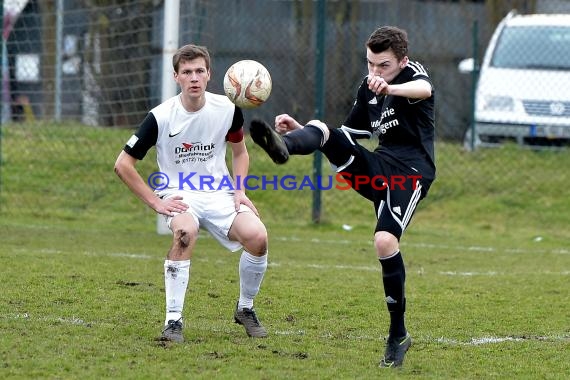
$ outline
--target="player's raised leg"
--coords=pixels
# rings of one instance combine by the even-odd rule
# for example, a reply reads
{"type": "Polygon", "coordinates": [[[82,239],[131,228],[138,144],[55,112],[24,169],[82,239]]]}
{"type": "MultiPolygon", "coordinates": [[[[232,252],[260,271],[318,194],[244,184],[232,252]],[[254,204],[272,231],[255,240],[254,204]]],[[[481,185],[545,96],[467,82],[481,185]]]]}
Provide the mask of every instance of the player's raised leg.
{"type": "Polygon", "coordinates": [[[328,138],[329,134],[328,127],[323,123],[317,120],[311,121],[301,128],[293,130],[284,135],[280,135],[274,128],[262,120],[255,119],[251,121],[250,130],[250,134],[253,141],[265,150],[275,163],[282,164],[286,162],[290,155],[308,155],[321,148],[328,138]]]}
{"type": "Polygon", "coordinates": [[[266,151],[266,152],[275,163],[282,164],[288,160],[289,156],[288,148],[282,138],[270,125],[263,121],[255,119],[257,120],[252,120],[250,127],[250,134],[253,141],[266,151]]]}

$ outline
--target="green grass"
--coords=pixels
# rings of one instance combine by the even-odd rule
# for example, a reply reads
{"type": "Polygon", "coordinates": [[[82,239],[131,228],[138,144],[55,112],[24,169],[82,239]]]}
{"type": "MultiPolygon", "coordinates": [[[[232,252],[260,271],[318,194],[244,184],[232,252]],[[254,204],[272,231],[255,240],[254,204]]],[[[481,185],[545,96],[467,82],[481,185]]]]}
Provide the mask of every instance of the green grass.
{"type": "MultiPolygon", "coordinates": [[[[379,269],[371,242],[373,219],[371,206],[351,191],[324,191],[322,224],[310,223],[310,191],[254,191],[249,194],[262,214],[270,234],[270,265],[255,306],[271,337],[252,340],[231,320],[238,289],[237,268],[239,253],[231,254],[205,234],[198,240],[185,307],[186,343],[164,347],[154,342],[164,318],[164,291],[162,265],[171,237],[155,234],[155,215],[126,189],[112,171],[113,161],[132,131],[90,128],[73,125],[11,125],[3,128],[0,209],[0,378],[99,379],[211,378],[292,379],[446,378],[477,379],[481,378],[562,379],[570,373],[569,244],[570,205],[566,193],[568,152],[531,152],[512,147],[468,153],[453,145],[438,143],[439,177],[401,242],[407,266],[408,327],[415,340],[401,371],[377,369],[388,324],[379,269]],[[353,230],[342,230],[341,224],[350,224],[353,230]],[[340,212],[350,206],[351,213],[340,212]]],[[[312,157],[296,157],[287,165],[277,168],[254,146],[250,146],[253,175],[309,174],[312,157]]],[[[139,166],[146,175],[154,171],[154,151],[139,166]]]]}

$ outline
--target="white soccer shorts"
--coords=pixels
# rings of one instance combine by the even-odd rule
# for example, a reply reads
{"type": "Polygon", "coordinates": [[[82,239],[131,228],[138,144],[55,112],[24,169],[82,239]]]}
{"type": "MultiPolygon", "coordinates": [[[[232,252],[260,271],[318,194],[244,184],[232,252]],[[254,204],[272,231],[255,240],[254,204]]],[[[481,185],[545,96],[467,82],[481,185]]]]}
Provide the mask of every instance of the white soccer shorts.
{"type": "MultiPolygon", "coordinates": [[[[190,207],[184,213],[190,213],[199,227],[207,230],[219,243],[230,251],[235,252],[243,247],[239,242],[230,240],[228,234],[235,218],[239,212],[253,212],[248,206],[241,204],[239,211],[235,211],[233,192],[227,191],[215,191],[211,192],[195,191],[173,190],[166,190],[158,195],[164,199],[176,196],[183,197],[182,201],[190,207]]],[[[174,213],[174,216],[168,216],[164,215],[167,224],[170,229],[172,219],[180,213],[174,213]]]]}

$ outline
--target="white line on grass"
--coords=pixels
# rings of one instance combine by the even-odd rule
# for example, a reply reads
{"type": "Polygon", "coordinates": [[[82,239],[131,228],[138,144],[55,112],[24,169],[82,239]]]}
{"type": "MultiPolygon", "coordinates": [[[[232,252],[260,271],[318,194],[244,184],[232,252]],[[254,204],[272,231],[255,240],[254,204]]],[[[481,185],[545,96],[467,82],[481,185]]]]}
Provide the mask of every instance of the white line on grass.
{"type": "MultiPolygon", "coordinates": [[[[501,252],[510,253],[526,253],[543,254],[547,253],[556,254],[562,254],[566,255],[570,254],[570,250],[566,248],[538,249],[501,248],[490,246],[469,246],[423,243],[414,243],[402,242],[401,245],[405,247],[407,246],[421,248],[474,252],[489,253],[501,252]]],[[[307,239],[294,236],[270,236],[270,240],[276,241],[321,244],[348,245],[358,243],[362,243],[362,239],[325,239],[313,238],[307,239]]],[[[153,256],[120,252],[106,254],[121,257],[126,257],[146,259],[153,258],[153,256]]],[[[39,253],[50,254],[57,254],[64,252],[57,249],[43,248],[38,251],[39,253]]],[[[208,234],[202,231],[199,236],[200,239],[214,239],[208,234]]],[[[30,252],[26,248],[14,249],[14,251],[21,251],[30,252]]],[[[373,244],[372,239],[370,239],[369,244],[373,244]]],[[[90,252],[84,252],[86,255],[90,252]]]]}
{"type": "MultiPolygon", "coordinates": [[[[476,346],[490,344],[498,344],[507,342],[541,341],[544,342],[563,342],[570,341],[570,334],[563,334],[559,335],[537,336],[511,336],[501,337],[487,336],[478,338],[472,337],[465,341],[442,337],[435,338],[430,336],[414,336],[414,341],[428,344],[437,343],[442,344],[453,345],[476,346]]],[[[80,318],[74,316],[70,317],[52,317],[42,316],[36,317],[32,316],[28,313],[10,314],[0,315],[0,319],[11,319],[37,321],[51,323],[63,323],[73,325],[79,325],[91,327],[98,325],[104,325],[108,323],[87,322],[80,318]]],[[[320,332],[318,336],[312,338],[325,339],[332,339],[336,340],[343,339],[350,341],[381,341],[383,338],[377,336],[345,334],[340,335],[329,332],[320,332]]],[[[269,335],[288,336],[306,336],[310,339],[312,334],[308,334],[303,330],[272,330],[269,335]]],[[[228,327],[217,327],[209,328],[194,326],[193,328],[227,334],[233,334],[235,330],[228,327]]]]}
{"type": "Polygon", "coordinates": [[[109,257],[126,258],[142,260],[156,259],[157,260],[164,260],[164,257],[161,257],[144,254],[139,254],[123,252],[109,252],[101,253],[93,251],[84,251],[83,254],[89,256],[101,256],[101,255],[109,257]]]}
{"type": "MultiPolygon", "coordinates": [[[[474,276],[494,276],[511,275],[514,273],[496,272],[492,271],[486,272],[465,272],[448,271],[444,272],[439,272],[439,274],[449,276],[467,276],[465,277],[474,276]]],[[[525,273],[517,272],[513,274],[520,275],[540,274],[543,275],[564,275],[562,276],[570,275],[570,271],[563,271],[559,272],[545,271],[538,272],[534,271],[534,272],[525,273]]]]}
{"type": "MultiPolygon", "coordinates": [[[[428,243],[412,243],[402,242],[401,245],[422,248],[426,248],[448,250],[491,253],[495,252],[518,253],[542,253],[565,254],[570,254],[570,250],[565,248],[541,249],[531,249],[533,250],[517,248],[499,248],[491,246],[464,246],[428,243]]],[[[328,244],[350,245],[356,242],[362,242],[362,240],[340,239],[317,239],[319,238],[304,239],[293,236],[280,236],[276,237],[270,237],[271,240],[275,240],[287,242],[313,243],[328,244]]],[[[372,246],[372,237],[369,242],[372,246]]]]}
{"type": "MultiPolygon", "coordinates": [[[[283,266],[305,268],[309,268],[321,270],[342,270],[365,271],[380,272],[380,266],[364,266],[342,265],[305,264],[298,264],[289,261],[283,262],[270,261],[267,266],[274,267],[278,267],[283,266]]],[[[444,271],[436,272],[436,273],[443,276],[462,276],[466,277],[473,276],[508,276],[517,275],[515,276],[536,274],[543,275],[561,275],[565,276],[570,275],[570,271],[552,272],[554,271],[542,271],[540,272],[534,271],[526,273],[527,272],[498,272],[494,271],[482,272],[472,272],[444,271]]],[[[418,274],[423,275],[427,274],[423,268],[416,270],[418,274]]]]}
{"type": "Polygon", "coordinates": [[[379,272],[381,267],[377,266],[363,266],[341,265],[333,265],[311,264],[306,264],[308,265],[303,265],[308,268],[319,269],[323,269],[327,270],[332,269],[344,269],[362,271],[370,271],[379,272]]]}
{"type": "MultiPolygon", "coordinates": [[[[307,264],[296,264],[290,261],[286,262],[271,261],[267,264],[271,267],[287,266],[291,267],[308,268],[323,270],[350,270],[357,271],[380,272],[380,266],[373,265],[369,266],[339,265],[307,264]]],[[[144,254],[138,254],[123,252],[112,252],[102,253],[91,251],[84,251],[83,254],[90,256],[97,256],[120,257],[143,260],[163,260],[163,257],[155,256],[144,254]]],[[[514,274],[512,273],[491,271],[485,272],[451,271],[441,271],[436,273],[445,276],[461,276],[465,277],[476,276],[509,276],[514,274]]],[[[535,271],[526,273],[520,272],[514,273],[517,275],[535,274],[547,275],[566,276],[570,275],[570,271],[562,271],[558,272],[550,271],[546,271],[538,272],[535,271]]],[[[52,249],[47,249],[43,248],[34,251],[43,254],[61,254],[63,251],[52,249]]],[[[204,262],[210,261],[205,255],[195,259],[204,262]]],[[[426,275],[425,269],[421,268],[416,272],[421,275],[426,275]]],[[[32,250],[26,249],[18,249],[14,251],[25,251],[29,253],[32,250]]],[[[225,262],[217,258],[215,259],[221,263],[225,262]]]]}
{"type": "Polygon", "coordinates": [[[74,325],[81,325],[90,326],[94,323],[89,322],[85,322],[84,320],[74,316],[70,317],[49,317],[43,316],[37,317],[33,317],[28,313],[24,313],[20,314],[6,315],[5,314],[4,319],[17,319],[32,320],[43,321],[52,323],[56,322],[74,325]]]}
{"type": "MultiPolygon", "coordinates": [[[[443,337],[435,338],[427,336],[428,337],[414,337],[414,341],[428,344],[432,343],[436,343],[452,345],[458,345],[475,346],[489,344],[495,344],[507,342],[540,341],[552,342],[563,341],[570,341],[570,335],[553,335],[549,336],[518,336],[496,337],[490,336],[478,338],[471,337],[467,342],[443,337]]],[[[344,338],[348,340],[382,340],[382,338],[365,335],[355,335],[349,334],[340,336],[330,333],[320,334],[320,338],[331,339],[335,339],[344,338]]],[[[287,336],[304,336],[307,334],[302,330],[290,331],[283,331],[277,330],[272,332],[273,334],[287,336]]]]}
{"type": "MultiPolygon", "coordinates": [[[[123,252],[120,253],[109,253],[108,256],[117,257],[122,257],[138,259],[151,259],[156,258],[150,255],[141,254],[121,253],[123,252]]],[[[161,259],[163,259],[162,256],[161,259]]]]}
{"type": "Polygon", "coordinates": [[[472,338],[467,342],[441,337],[436,340],[439,343],[454,345],[459,345],[476,346],[488,344],[495,344],[507,342],[541,341],[550,342],[570,341],[570,335],[553,335],[549,336],[522,336],[492,337],[472,338]]]}
{"type": "Polygon", "coordinates": [[[440,272],[438,273],[442,275],[453,276],[468,276],[466,277],[473,276],[492,276],[501,275],[505,273],[493,272],[495,271],[483,272],[461,272],[451,271],[447,271],[445,272],[440,272]]]}

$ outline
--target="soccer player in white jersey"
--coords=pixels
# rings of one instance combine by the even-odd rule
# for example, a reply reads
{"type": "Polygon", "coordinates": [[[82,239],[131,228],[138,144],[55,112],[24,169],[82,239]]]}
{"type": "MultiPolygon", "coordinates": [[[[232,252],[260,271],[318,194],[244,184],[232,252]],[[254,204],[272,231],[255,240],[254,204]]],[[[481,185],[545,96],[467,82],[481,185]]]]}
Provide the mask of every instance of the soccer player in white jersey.
{"type": "Polygon", "coordinates": [[[409,60],[407,32],[392,26],[383,26],[374,31],[366,42],[366,54],[368,74],[360,84],[354,104],[341,128],[330,128],[320,121],[311,121],[303,126],[286,113],[275,117],[275,130],[261,120],[253,120],[250,131],[252,139],[264,149],[277,164],[284,164],[291,154],[308,154],[320,149],[343,177],[355,184],[354,189],[374,204],[377,219],[374,231],[374,246],[381,266],[386,305],[390,315],[390,324],[384,357],[380,361],[380,367],[400,367],[411,344],[411,338],[405,326],[404,313],[406,308],[405,285],[406,272],[399,242],[414,213],[419,201],[425,197],[436,173],[434,153],[434,91],[428,73],[419,62],[409,60]],[[378,137],[378,146],[372,153],[357,143],[356,139],[378,137]],[[369,182],[356,185],[355,177],[360,177],[360,182],[369,182]]]}
{"type": "Polygon", "coordinates": [[[209,51],[204,46],[184,45],[173,56],[174,79],[181,89],[180,93],[152,109],[126,144],[116,160],[115,172],[134,194],[155,211],[165,217],[167,224],[173,233],[173,240],[164,263],[166,314],[161,340],[183,342],[183,309],[190,273],[191,261],[200,228],[204,228],[223,246],[233,252],[243,248],[239,263],[240,290],[233,321],[244,326],[247,336],[264,338],[268,334],[259,321],[253,306],[254,297],[258,294],[267,266],[268,239],[266,230],[255,207],[239,183],[239,179],[248,176],[249,157],[244,140],[242,111],[225,96],[205,91],[211,76],[209,51]],[[162,177],[160,181],[145,181],[135,167],[138,160],[142,160],[152,146],[156,146],[158,167],[162,177]],[[232,177],[226,163],[226,151],[228,144],[231,149],[232,177]]]}

